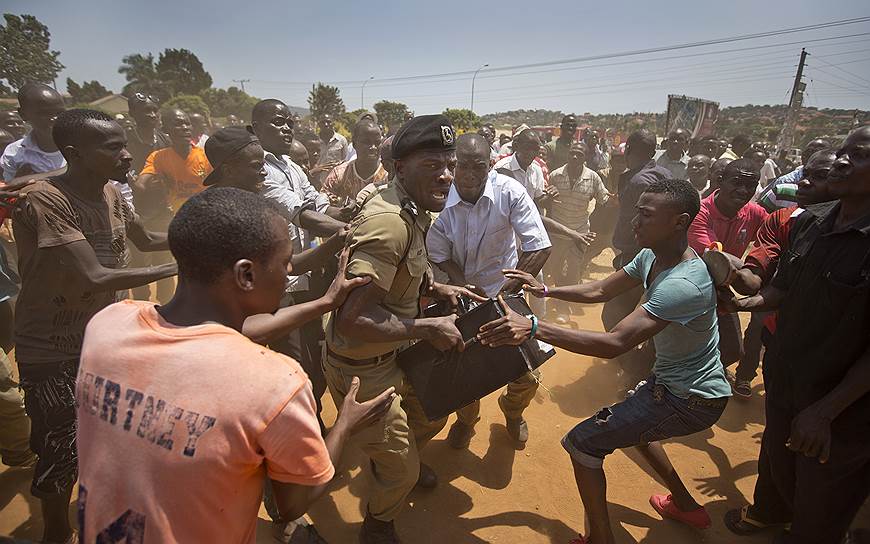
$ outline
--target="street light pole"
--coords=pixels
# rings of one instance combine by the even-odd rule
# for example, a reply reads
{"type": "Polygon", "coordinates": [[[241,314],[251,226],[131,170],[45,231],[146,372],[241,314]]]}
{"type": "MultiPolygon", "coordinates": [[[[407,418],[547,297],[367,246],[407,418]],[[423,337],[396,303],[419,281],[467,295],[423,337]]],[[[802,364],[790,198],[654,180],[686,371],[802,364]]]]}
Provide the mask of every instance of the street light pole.
{"type": "Polygon", "coordinates": [[[489,66],[489,64],[484,64],[476,70],[472,78],[471,93],[471,111],[474,112],[474,96],[475,84],[475,80],[479,72],[484,68],[489,66]]]}
{"type": "Polygon", "coordinates": [[[373,75],[366,80],[364,80],[361,89],[361,108],[365,110],[364,101],[364,90],[366,85],[369,81],[374,79],[373,75]]]}

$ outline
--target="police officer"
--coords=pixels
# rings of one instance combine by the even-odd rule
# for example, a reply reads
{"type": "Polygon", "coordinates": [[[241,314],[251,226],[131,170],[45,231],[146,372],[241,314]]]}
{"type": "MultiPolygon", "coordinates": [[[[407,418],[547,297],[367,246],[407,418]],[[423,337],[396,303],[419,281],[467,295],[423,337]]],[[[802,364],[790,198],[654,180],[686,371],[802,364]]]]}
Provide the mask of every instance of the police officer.
{"type": "Polygon", "coordinates": [[[463,288],[434,283],[424,242],[431,220],[429,213],[443,210],[454,178],[455,158],[455,130],[444,115],[427,115],[412,118],[395,135],[392,146],[396,172],[393,183],[367,200],[352,223],[347,243],[351,251],[347,268],[348,275],[371,277],[370,283],[353,291],[343,305],[332,313],[327,324],[324,367],[330,392],[339,407],[348,391],[352,378],[358,375],[361,384],[357,399],[371,399],[392,385],[396,387],[397,397],[382,422],[357,435],[361,448],[370,458],[373,478],[368,498],[367,513],[360,535],[361,544],[399,542],[393,523],[413,486],[434,487],[438,480],[430,468],[420,464],[418,451],[445,426],[446,419],[429,423],[414,392],[397,363],[397,352],[415,339],[427,340],[440,350],[463,349],[463,338],[454,323],[455,317],[420,318],[420,294],[439,299],[449,299],[455,305],[457,296],[463,294],[477,300],[484,300],[463,288]]]}

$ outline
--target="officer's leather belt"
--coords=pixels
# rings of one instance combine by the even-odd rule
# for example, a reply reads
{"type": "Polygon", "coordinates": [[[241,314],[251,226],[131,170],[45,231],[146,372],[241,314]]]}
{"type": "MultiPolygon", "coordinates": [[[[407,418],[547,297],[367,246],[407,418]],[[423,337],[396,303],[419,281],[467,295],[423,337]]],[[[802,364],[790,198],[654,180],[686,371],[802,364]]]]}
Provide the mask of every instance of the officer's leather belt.
{"type": "Polygon", "coordinates": [[[358,359],[344,356],[336,353],[327,347],[327,352],[329,356],[343,363],[350,365],[356,365],[360,366],[364,365],[377,364],[394,358],[396,354],[396,350],[378,356],[358,359]]]}

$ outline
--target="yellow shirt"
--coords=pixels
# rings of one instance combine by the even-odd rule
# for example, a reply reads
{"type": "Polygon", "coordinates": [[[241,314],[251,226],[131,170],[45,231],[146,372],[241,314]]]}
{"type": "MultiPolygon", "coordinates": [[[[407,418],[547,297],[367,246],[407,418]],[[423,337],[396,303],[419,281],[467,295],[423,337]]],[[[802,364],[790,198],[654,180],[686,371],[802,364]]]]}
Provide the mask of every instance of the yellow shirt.
{"type": "MultiPolygon", "coordinates": [[[[352,223],[347,243],[351,250],[347,270],[348,276],[370,276],[374,284],[388,293],[382,303],[383,308],[401,318],[416,318],[420,313],[420,292],[428,267],[428,256],[425,244],[426,233],[431,223],[431,217],[427,211],[418,208],[415,216],[410,199],[399,183],[393,183],[368,200],[352,223]]],[[[405,345],[407,341],[375,343],[345,338],[335,330],[333,313],[327,323],[326,339],[330,349],[343,356],[362,359],[382,355],[405,345]]]]}

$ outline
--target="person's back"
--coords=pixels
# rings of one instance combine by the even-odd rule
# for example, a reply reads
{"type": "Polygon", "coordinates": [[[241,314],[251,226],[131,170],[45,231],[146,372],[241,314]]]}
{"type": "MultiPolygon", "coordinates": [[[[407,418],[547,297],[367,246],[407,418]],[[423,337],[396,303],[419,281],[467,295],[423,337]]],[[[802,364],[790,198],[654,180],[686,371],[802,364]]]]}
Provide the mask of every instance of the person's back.
{"type": "Polygon", "coordinates": [[[211,322],[185,328],[165,322],[151,303],[126,301],[110,306],[93,318],[86,332],[77,387],[80,467],[80,512],[84,512],[81,539],[91,541],[126,515],[128,530],[144,533],[144,542],[253,542],[264,478],[304,485],[317,485],[329,481],[334,472],[313,414],[314,401],[306,375],[295,361],[255,343],[228,327],[211,322]]]}

